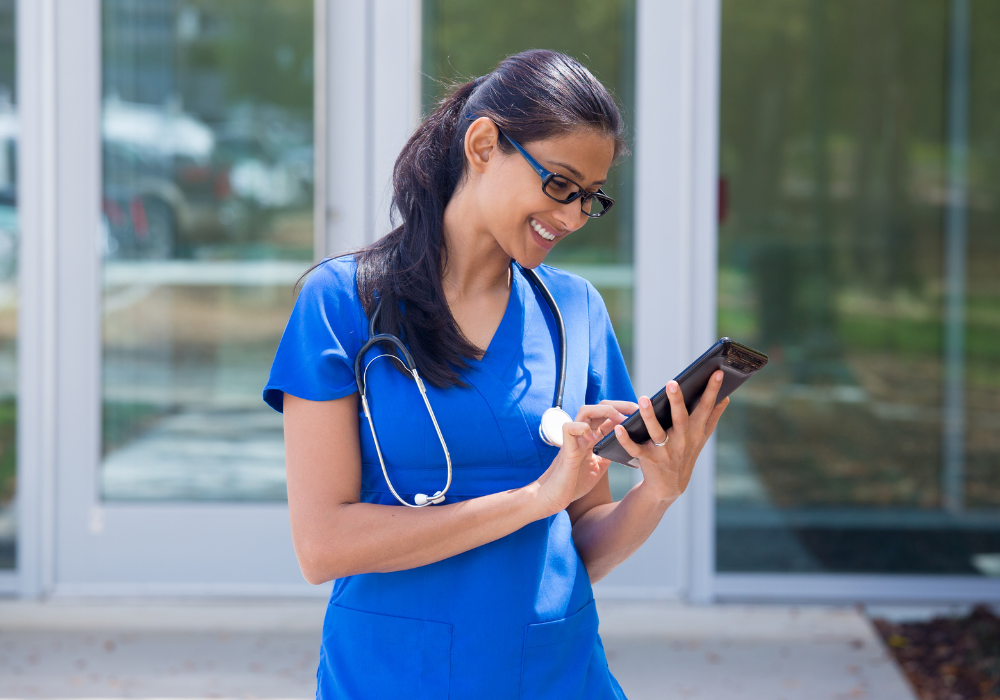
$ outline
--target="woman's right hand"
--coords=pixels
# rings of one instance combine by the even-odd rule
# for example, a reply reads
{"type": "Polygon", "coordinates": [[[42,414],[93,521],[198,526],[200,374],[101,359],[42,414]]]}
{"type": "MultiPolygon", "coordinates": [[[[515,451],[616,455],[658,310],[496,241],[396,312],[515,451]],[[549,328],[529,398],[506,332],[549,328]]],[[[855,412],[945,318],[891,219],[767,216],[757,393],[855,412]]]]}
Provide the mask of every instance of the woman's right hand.
{"type": "Polygon", "coordinates": [[[597,457],[592,451],[595,444],[626,417],[608,402],[597,405],[584,405],[578,412],[576,421],[563,424],[563,446],[549,467],[538,479],[539,493],[546,507],[546,515],[555,514],[565,509],[574,501],[590,492],[604,475],[610,464],[608,460],[597,457]]]}

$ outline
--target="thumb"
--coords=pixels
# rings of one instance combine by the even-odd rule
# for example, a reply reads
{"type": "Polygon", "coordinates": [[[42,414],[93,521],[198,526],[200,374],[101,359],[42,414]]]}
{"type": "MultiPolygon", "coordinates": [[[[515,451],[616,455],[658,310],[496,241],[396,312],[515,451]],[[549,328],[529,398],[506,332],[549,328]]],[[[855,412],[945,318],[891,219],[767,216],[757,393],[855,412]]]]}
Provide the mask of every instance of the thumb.
{"type": "Polygon", "coordinates": [[[583,422],[569,422],[563,425],[563,449],[567,454],[579,458],[594,444],[596,443],[595,434],[588,424],[583,422]]]}

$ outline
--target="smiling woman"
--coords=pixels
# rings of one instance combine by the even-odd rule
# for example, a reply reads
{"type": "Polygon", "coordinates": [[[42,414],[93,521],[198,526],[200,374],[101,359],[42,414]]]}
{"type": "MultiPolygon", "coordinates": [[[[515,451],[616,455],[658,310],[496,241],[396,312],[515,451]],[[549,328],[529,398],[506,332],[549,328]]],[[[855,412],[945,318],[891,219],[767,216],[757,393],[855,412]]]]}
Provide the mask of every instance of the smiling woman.
{"type": "Polygon", "coordinates": [[[552,249],[592,220],[609,168],[624,148],[622,115],[607,89],[581,64],[563,53],[535,50],[507,57],[489,74],[460,85],[420,124],[395,163],[393,186],[400,225],[368,248],[320,263],[307,278],[280,343],[263,399],[284,414],[290,519],[296,554],[306,580],[316,584],[336,579],[325,622],[317,698],[394,698],[415,692],[423,697],[621,700],[625,696],[607,667],[591,588],[638,549],[689,483],[691,470],[727,403],[715,404],[721,371],[691,415],[671,383],[672,428],[665,434],[646,397],[636,399],[603,298],[579,275],[542,264],[552,249]],[[593,455],[594,444],[637,409],[655,442],[638,445],[618,436],[645,476],[618,501],[613,500],[606,461],[593,455]],[[554,428],[546,419],[555,404],[577,415],[554,428]],[[563,191],[549,191],[558,177],[563,191]]]}

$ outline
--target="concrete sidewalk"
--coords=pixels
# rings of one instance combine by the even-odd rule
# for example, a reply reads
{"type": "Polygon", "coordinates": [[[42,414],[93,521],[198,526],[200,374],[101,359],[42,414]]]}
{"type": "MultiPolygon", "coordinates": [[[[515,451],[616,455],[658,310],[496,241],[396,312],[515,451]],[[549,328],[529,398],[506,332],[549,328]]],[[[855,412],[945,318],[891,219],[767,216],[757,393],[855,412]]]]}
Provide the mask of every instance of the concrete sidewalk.
{"type": "MultiPolygon", "coordinates": [[[[59,600],[42,603],[0,601],[0,698],[313,698],[314,681],[324,601],[79,601],[59,600]]],[[[700,700],[913,700],[914,696],[865,617],[854,609],[774,606],[728,606],[693,607],[676,604],[598,601],[602,633],[611,668],[631,700],[696,698],[700,700]]]]}

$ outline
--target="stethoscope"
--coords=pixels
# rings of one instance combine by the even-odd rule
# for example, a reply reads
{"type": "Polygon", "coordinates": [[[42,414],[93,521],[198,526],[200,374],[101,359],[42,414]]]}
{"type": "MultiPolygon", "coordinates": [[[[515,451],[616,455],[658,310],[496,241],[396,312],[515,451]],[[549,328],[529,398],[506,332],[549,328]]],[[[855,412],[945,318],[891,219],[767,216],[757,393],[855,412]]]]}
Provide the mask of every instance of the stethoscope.
{"type": "MultiPolygon", "coordinates": [[[[443,502],[452,482],[452,465],[450,453],[412,356],[404,344],[397,336],[388,333],[376,334],[375,327],[382,301],[380,299],[369,321],[369,338],[355,356],[354,371],[364,413],[369,425],[383,474],[390,491],[401,504],[411,507],[422,507],[443,502]],[[429,414],[445,455],[447,467],[447,480],[444,488],[431,496],[416,493],[413,504],[405,501],[392,485],[377,436],[367,396],[367,372],[373,361],[386,356],[396,361],[414,380],[429,414]],[[382,342],[388,342],[398,351],[398,355],[390,353],[379,354],[361,368],[362,358],[371,347],[382,342]]],[[[564,390],[567,353],[565,327],[561,313],[552,295],[533,269],[520,268],[543,297],[555,320],[558,336],[558,370],[554,405],[543,413],[539,429],[542,440],[552,446],[561,447],[563,443],[562,426],[573,420],[562,408],[564,390]]]]}

